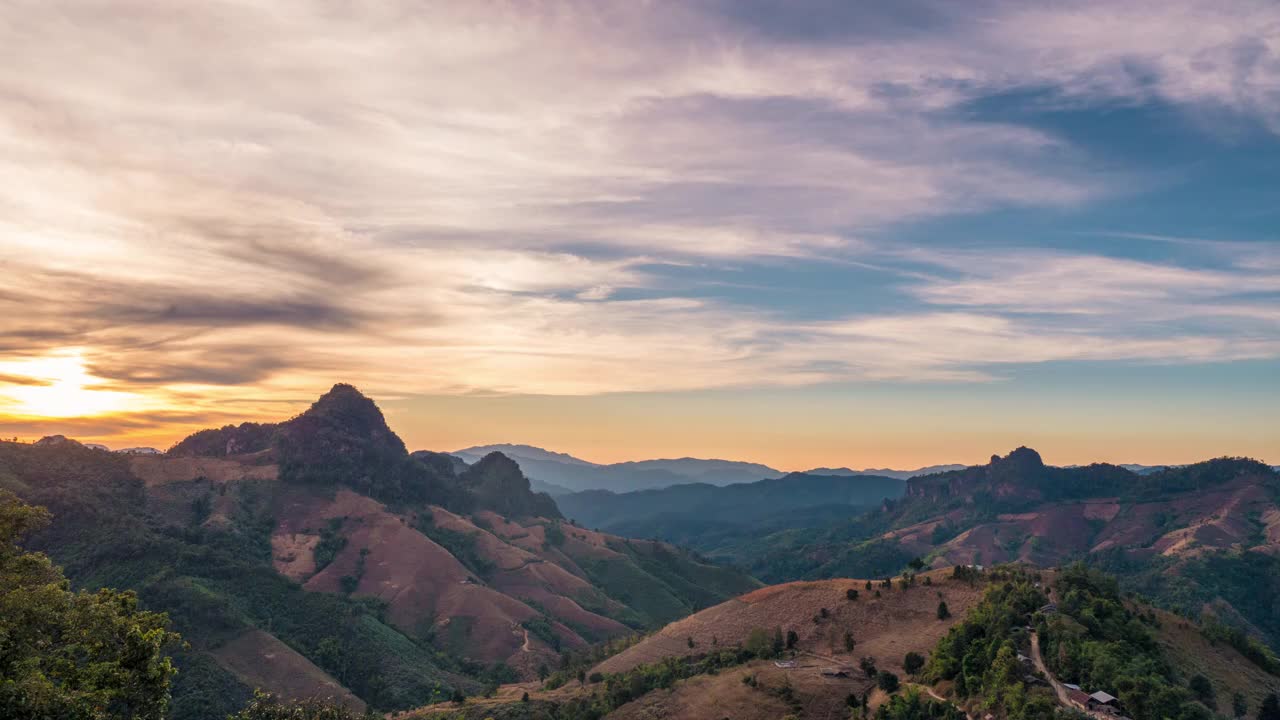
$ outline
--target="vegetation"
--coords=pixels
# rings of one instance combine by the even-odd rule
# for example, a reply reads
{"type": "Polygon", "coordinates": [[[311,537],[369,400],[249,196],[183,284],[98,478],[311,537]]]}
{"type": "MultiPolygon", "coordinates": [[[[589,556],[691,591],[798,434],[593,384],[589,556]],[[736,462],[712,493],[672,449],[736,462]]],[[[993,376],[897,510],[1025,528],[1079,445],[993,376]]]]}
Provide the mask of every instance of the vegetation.
{"type": "Polygon", "coordinates": [[[560,706],[558,718],[565,720],[597,720],[626,703],[656,689],[670,688],[679,680],[719,671],[742,664],[756,658],[774,658],[780,650],[769,637],[769,632],[758,628],[751,633],[752,638],[742,648],[726,648],[700,655],[668,657],[659,662],[639,666],[627,672],[600,676],[592,679],[592,683],[603,683],[601,690],[589,696],[568,701],[560,706]]]}
{"type": "Polygon", "coordinates": [[[891,697],[877,709],[876,720],[965,720],[966,716],[964,712],[951,703],[941,702],[925,697],[917,689],[910,689],[905,692],[891,697]]]}
{"type": "Polygon", "coordinates": [[[1187,719],[1206,718],[1212,715],[1205,706],[1193,699],[1163,657],[1145,618],[1129,609],[1122,600],[1116,579],[1080,564],[1075,564],[1063,570],[1058,576],[1055,589],[1061,600],[1056,614],[1040,618],[1037,623],[1046,664],[1063,682],[1072,682],[1091,689],[1104,690],[1116,696],[1127,714],[1137,720],[1187,719]]]}
{"type": "Polygon", "coordinates": [[[227,720],[357,720],[361,718],[372,718],[372,714],[360,715],[337,703],[327,700],[313,699],[296,702],[286,702],[269,693],[257,692],[252,700],[242,711],[230,716],[227,720]]]}
{"type": "Polygon", "coordinates": [[[1016,568],[991,573],[996,582],[986,592],[982,600],[939,642],[925,668],[925,676],[929,681],[953,680],[956,695],[961,698],[980,697],[985,710],[1010,718],[1047,720],[1053,716],[1055,703],[1046,690],[1027,688],[1017,660],[1019,649],[1027,642],[1024,626],[1029,615],[1046,603],[1046,598],[1035,585],[1035,576],[1016,568]]]}
{"type": "Polygon", "coordinates": [[[173,718],[207,718],[211,712],[226,714],[238,710],[252,691],[203,654],[254,628],[265,629],[323,669],[376,709],[400,709],[426,704],[457,687],[479,689],[479,683],[460,674],[466,669],[458,662],[388,626],[379,603],[306,591],[270,566],[271,488],[248,481],[233,487],[239,509],[229,525],[191,527],[185,520],[176,526],[142,514],[148,506],[141,481],[131,474],[127,458],[82,448],[0,443],[0,478],[27,478],[26,501],[50,507],[55,521],[48,528],[32,536],[31,547],[53,551],[77,588],[131,588],[140,607],[165,611],[191,648],[176,655],[173,661],[185,671],[173,684],[173,718]]]}
{"type": "Polygon", "coordinates": [[[179,643],[179,637],[168,630],[168,617],[140,609],[135,593],[104,589],[97,592],[72,592],[62,572],[43,554],[25,551],[16,543],[48,523],[48,512],[22,503],[14,494],[0,490],[0,717],[35,718],[159,720],[165,716],[169,699],[169,684],[175,670],[165,651],[179,643]]]}

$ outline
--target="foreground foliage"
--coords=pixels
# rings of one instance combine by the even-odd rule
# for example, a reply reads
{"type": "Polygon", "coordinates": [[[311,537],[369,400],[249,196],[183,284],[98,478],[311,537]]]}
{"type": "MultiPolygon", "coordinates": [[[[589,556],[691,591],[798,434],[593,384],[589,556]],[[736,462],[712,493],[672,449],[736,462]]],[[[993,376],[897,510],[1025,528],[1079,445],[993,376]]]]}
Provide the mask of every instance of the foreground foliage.
{"type": "Polygon", "coordinates": [[[157,720],[165,716],[169,697],[169,682],[175,671],[164,651],[180,642],[177,635],[169,631],[166,615],[139,610],[135,594],[104,589],[95,593],[70,591],[68,581],[44,554],[24,551],[17,543],[25,536],[48,523],[48,512],[22,503],[11,493],[0,489],[0,717],[78,720],[118,719],[157,720]]]}

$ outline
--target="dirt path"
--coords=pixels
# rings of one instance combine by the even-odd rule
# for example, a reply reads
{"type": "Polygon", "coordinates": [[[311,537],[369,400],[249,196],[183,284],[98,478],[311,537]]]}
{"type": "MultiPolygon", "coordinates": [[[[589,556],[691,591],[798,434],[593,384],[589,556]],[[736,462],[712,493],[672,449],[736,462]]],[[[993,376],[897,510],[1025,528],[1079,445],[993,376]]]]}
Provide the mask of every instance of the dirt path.
{"type": "Polygon", "coordinates": [[[1084,708],[1071,701],[1064,685],[1048,670],[1043,661],[1040,648],[1038,634],[1034,632],[1030,633],[1031,654],[1036,669],[1043,673],[1053,688],[1061,705],[1068,708],[1072,708],[1080,710],[1096,720],[1114,720],[1114,718],[1084,708]]]}
{"type": "Polygon", "coordinates": [[[522,648],[522,652],[526,653],[530,652],[530,640],[529,633],[528,629],[524,629],[524,638],[522,648]]]}

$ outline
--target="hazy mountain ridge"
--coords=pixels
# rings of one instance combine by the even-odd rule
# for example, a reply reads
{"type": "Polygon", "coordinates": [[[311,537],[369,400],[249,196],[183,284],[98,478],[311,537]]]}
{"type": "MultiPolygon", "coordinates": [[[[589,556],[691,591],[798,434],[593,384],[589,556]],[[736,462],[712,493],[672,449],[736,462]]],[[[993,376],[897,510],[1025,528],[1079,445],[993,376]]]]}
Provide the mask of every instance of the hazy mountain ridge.
{"type": "Polygon", "coordinates": [[[605,490],[595,490],[561,496],[556,500],[563,512],[581,524],[635,537],[651,537],[679,543],[715,556],[720,545],[736,543],[738,536],[757,536],[762,528],[777,527],[777,523],[812,521],[827,523],[859,513],[888,499],[901,497],[905,490],[905,482],[893,478],[870,476],[822,476],[805,473],[795,473],[778,478],[721,486],[699,483],[675,485],[660,489],[618,493],[605,490]]]}
{"type": "Polygon", "coordinates": [[[508,444],[495,444],[467,448],[450,453],[468,462],[474,462],[488,452],[500,452],[516,460],[534,483],[554,495],[592,490],[608,490],[620,493],[694,483],[704,483],[723,486],[801,474],[825,476],[845,476],[868,475],[901,479],[965,467],[957,464],[928,466],[913,470],[829,468],[818,468],[790,473],[758,463],[718,459],[683,458],[630,461],[608,464],[593,463],[570,455],[528,445],[508,444]]]}
{"type": "Polygon", "coordinates": [[[525,445],[486,445],[459,450],[451,453],[470,463],[487,452],[499,451],[517,461],[527,476],[552,488],[563,488],[570,492],[601,489],[622,492],[645,489],[653,489],[694,482],[725,485],[783,476],[782,472],[760,464],[725,460],[688,458],[633,461],[610,464],[597,464],[568,455],[525,445]]]}

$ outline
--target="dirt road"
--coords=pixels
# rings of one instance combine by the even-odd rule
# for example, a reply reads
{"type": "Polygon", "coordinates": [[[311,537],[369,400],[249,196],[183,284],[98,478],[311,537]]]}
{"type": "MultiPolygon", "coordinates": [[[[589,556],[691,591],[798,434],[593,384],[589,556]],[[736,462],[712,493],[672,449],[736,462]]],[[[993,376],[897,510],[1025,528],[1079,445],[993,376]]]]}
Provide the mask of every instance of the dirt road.
{"type": "Polygon", "coordinates": [[[1065,707],[1079,710],[1098,720],[1114,720],[1114,718],[1087,709],[1071,701],[1066,688],[1048,669],[1043,661],[1037,632],[1030,633],[1031,654],[1032,660],[1037,670],[1044,674],[1046,678],[1053,688],[1061,705],[1065,707]]]}

